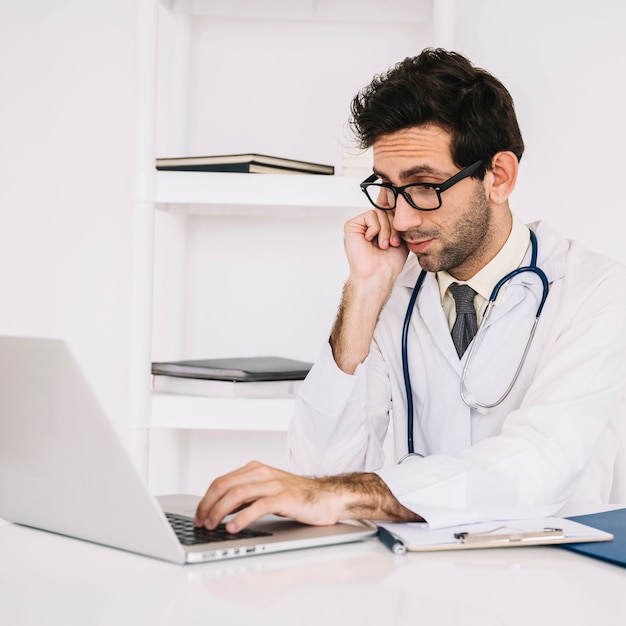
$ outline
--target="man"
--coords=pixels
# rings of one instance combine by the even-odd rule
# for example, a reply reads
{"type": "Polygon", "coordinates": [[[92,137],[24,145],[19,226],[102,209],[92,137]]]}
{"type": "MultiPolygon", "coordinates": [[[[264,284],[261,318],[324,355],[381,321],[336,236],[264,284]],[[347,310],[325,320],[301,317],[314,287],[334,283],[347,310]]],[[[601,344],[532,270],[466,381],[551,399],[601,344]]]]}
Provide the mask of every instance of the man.
{"type": "Polygon", "coordinates": [[[361,184],[374,208],[345,224],[345,246],[351,269],[330,341],[301,388],[289,436],[291,465],[298,476],[254,462],[214,481],[197,510],[196,524],[214,527],[225,515],[239,510],[227,528],[235,532],[266,513],[275,513],[313,524],[331,524],[341,519],[360,518],[427,522],[433,527],[487,520],[554,515],[568,502],[608,502],[624,407],[626,380],[626,268],[563,238],[542,222],[526,226],[508,208],[524,147],[510,95],[498,80],[457,53],[429,49],[375,78],[352,102],[353,125],[363,147],[373,146],[374,175],[361,184]],[[492,317],[467,349],[482,316],[497,281],[520,266],[527,267],[536,253],[539,271],[517,273],[498,290],[492,317]],[[396,464],[384,466],[383,443],[392,414],[396,464]],[[524,350],[546,287],[550,290],[527,355],[524,350]],[[412,387],[407,396],[403,351],[412,387]],[[412,425],[407,433],[408,404],[412,405],[412,425]],[[407,309],[406,347],[401,349],[407,309]]]}

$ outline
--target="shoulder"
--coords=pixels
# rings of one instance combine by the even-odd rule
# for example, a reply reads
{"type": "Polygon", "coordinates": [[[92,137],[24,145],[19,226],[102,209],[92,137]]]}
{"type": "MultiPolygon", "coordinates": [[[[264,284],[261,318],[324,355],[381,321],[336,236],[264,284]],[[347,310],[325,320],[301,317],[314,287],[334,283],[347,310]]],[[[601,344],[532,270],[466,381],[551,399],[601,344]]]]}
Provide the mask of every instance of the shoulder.
{"type": "Polygon", "coordinates": [[[626,272],[626,265],[617,260],[592,250],[578,240],[565,238],[550,226],[547,222],[541,221],[528,224],[528,227],[536,233],[538,242],[538,264],[547,266],[556,278],[567,269],[574,267],[593,277],[597,277],[599,271],[611,271],[619,274],[626,272]]]}
{"type": "Polygon", "coordinates": [[[622,301],[626,306],[626,264],[592,250],[577,240],[565,238],[554,230],[550,225],[542,221],[527,225],[537,234],[538,246],[538,265],[546,272],[550,283],[561,283],[563,288],[572,292],[580,301],[599,292],[606,292],[606,296],[612,301],[622,301]]]}

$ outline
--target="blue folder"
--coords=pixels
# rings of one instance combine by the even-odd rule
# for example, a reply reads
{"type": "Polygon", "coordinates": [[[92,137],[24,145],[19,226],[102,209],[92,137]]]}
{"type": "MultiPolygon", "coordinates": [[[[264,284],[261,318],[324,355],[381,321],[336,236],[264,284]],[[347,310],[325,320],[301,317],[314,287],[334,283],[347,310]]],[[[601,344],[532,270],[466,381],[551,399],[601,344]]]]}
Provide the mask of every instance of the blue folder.
{"type": "Polygon", "coordinates": [[[571,544],[564,544],[560,547],[624,567],[626,567],[626,507],[615,510],[592,514],[570,517],[568,519],[614,534],[614,541],[571,544]]]}

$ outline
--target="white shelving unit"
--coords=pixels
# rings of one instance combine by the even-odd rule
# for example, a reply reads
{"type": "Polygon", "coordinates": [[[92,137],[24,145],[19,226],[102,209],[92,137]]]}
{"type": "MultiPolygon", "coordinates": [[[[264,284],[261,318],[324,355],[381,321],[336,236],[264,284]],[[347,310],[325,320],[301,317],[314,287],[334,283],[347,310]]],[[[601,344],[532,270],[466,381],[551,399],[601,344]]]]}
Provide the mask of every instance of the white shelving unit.
{"type": "MultiPolygon", "coordinates": [[[[197,215],[218,217],[222,216],[287,217],[291,218],[317,216],[322,218],[332,211],[335,217],[339,214],[346,219],[363,208],[363,196],[358,185],[360,179],[351,177],[314,175],[257,175],[230,173],[210,173],[159,171],[156,175],[155,205],[158,210],[170,211],[183,216],[197,215]]],[[[164,428],[265,431],[286,431],[293,410],[294,399],[234,399],[191,397],[169,394],[153,393],[150,426],[154,428],[164,428]]],[[[180,249],[176,254],[185,254],[180,249]]]]}
{"type": "Polygon", "coordinates": [[[220,430],[273,431],[282,432],[286,431],[293,410],[294,400],[287,398],[265,398],[261,399],[245,398],[230,399],[168,394],[154,392],[152,398],[152,412],[151,427],[157,428],[200,429],[220,430]]]}
{"type": "MultiPolygon", "coordinates": [[[[156,174],[155,207],[160,210],[173,212],[183,217],[197,215],[217,217],[221,216],[288,217],[292,219],[314,216],[323,217],[332,211],[335,218],[339,215],[346,219],[363,208],[363,195],[359,188],[360,179],[351,177],[312,175],[255,175],[231,173],[209,173],[161,171],[156,174]]],[[[151,414],[150,427],[155,428],[279,431],[286,431],[293,410],[294,399],[236,399],[189,397],[181,395],[154,393],[151,399],[151,414]]],[[[181,249],[175,254],[185,254],[181,249]]]]}
{"type": "Polygon", "coordinates": [[[265,174],[184,172],[158,171],[156,179],[156,203],[159,208],[167,208],[170,204],[190,214],[220,214],[228,210],[228,215],[243,214],[247,211],[254,211],[254,215],[274,216],[287,214],[293,217],[315,214],[322,215],[330,209],[346,211],[349,216],[364,208],[364,197],[359,187],[360,178],[320,175],[279,175],[265,174]],[[244,211],[232,213],[238,208],[244,211]]]}
{"type": "MultiPolygon", "coordinates": [[[[142,122],[138,130],[137,172],[136,251],[138,269],[134,316],[134,366],[132,386],[135,407],[132,413],[146,416],[144,421],[133,426],[157,428],[252,430],[282,431],[286,429],[293,406],[293,399],[267,399],[257,400],[189,397],[145,392],[145,365],[152,360],[151,329],[146,320],[152,319],[152,293],[144,287],[153,283],[154,243],[145,237],[154,230],[154,210],[176,216],[176,224],[181,233],[185,232],[188,218],[203,216],[210,218],[263,216],[276,219],[327,218],[343,221],[367,207],[359,187],[360,178],[316,175],[253,175],[247,174],[156,171],[154,167],[158,60],[158,23],[159,4],[178,18],[173,42],[169,54],[177,100],[169,103],[172,128],[168,132],[179,150],[186,150],[185,140],[175,135],[189,135],[187,112],[189,107],[192,19],[201,19],[314,20],[341,23],[382,21],[403,24],[406,33],[408,24],[431,22],[443,15],[441,8],[451,4],[451,0],[398,0],[384,5],[368,0],[364,2],[330,2],[245,0],[235,5],[211,0],[138,0],[138,52],[140,81],[137,100],[142,122]]],[[[185,265],[184,235],[180,235],[173,254],[182,273],[185,265]]]]}

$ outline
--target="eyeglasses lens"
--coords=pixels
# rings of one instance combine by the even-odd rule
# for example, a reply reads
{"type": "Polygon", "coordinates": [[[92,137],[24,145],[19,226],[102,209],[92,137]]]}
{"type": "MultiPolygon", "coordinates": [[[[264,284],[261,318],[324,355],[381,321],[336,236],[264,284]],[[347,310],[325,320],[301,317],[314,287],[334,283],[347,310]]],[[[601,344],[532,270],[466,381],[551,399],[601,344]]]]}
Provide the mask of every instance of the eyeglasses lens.
{"type": "MultiPolygon", "coordinates": [[[[417,207],[425,210],[438,208],[440,203],[437,192],[431,187],[419,185],[412,185],[405,188],[403,194],[406,199],[410,199],[410,203],[417,207]]],[[[387,210],[395,208],[396,202],[396,194],[394,190],[377,183],[366,186],[366,192],[369,199],[376,207],[387,210]]]]}

